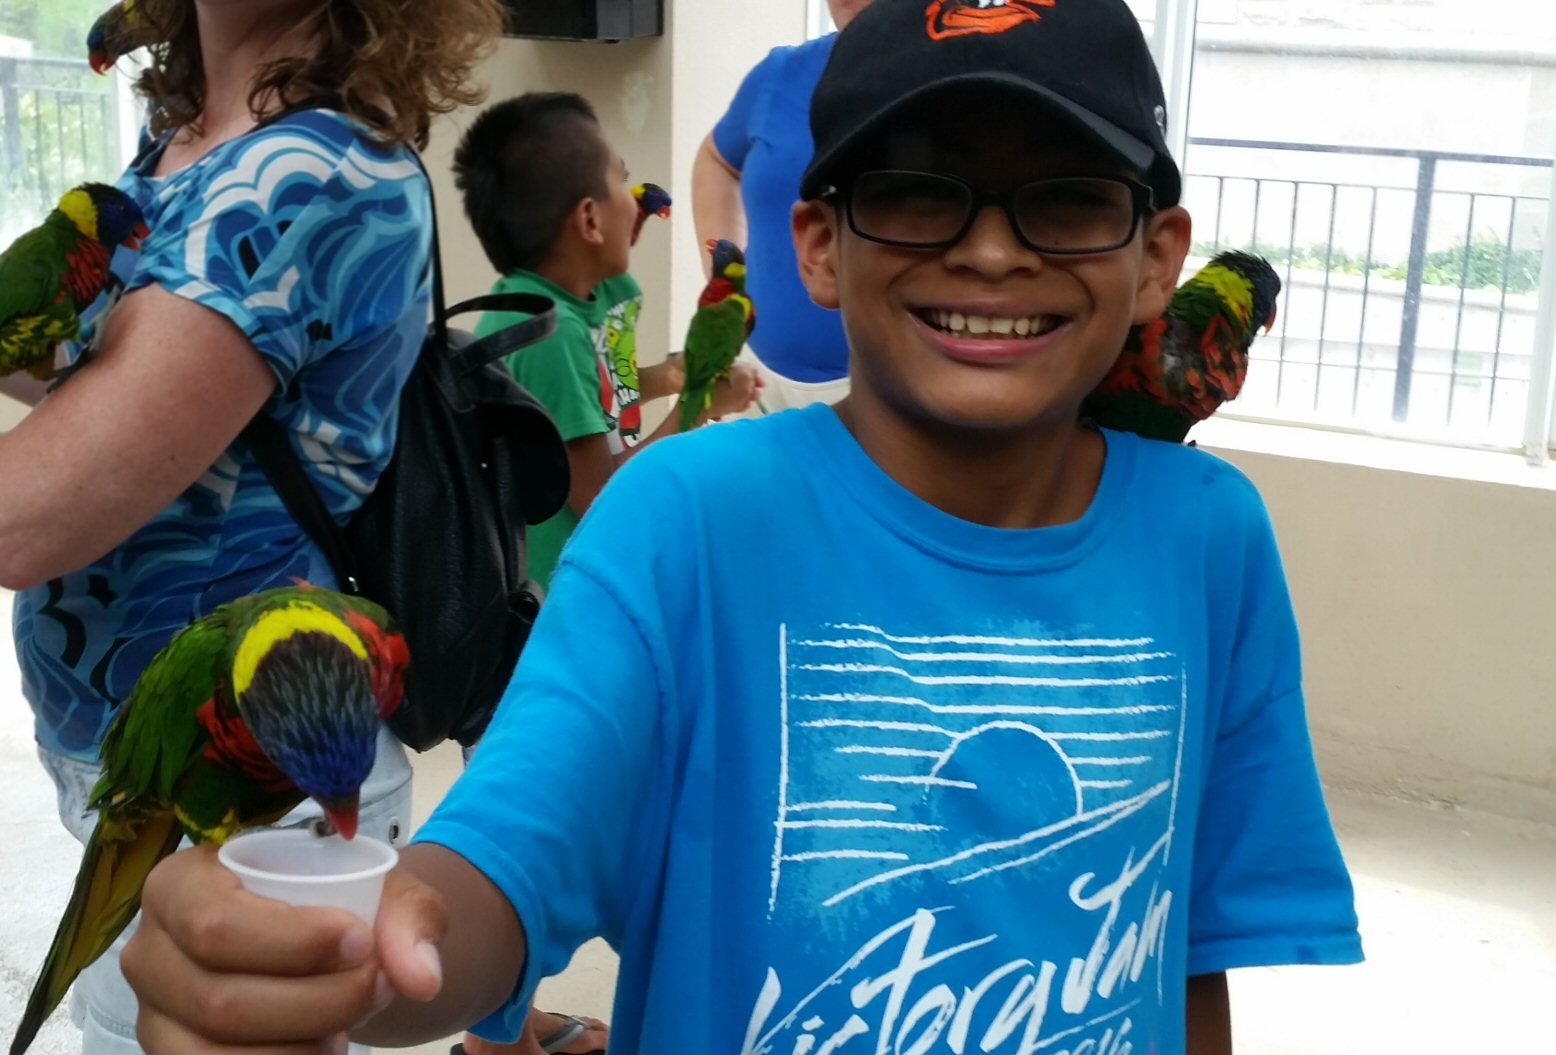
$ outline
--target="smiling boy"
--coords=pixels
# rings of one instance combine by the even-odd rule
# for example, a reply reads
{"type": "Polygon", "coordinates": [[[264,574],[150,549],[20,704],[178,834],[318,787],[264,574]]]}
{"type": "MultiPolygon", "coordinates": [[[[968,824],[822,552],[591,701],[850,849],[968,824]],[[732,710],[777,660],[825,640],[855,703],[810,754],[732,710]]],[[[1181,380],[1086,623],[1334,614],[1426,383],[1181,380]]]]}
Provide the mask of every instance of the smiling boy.
{"type": "Polygon", "coordinates": [[[206,854],[164,863],[128,966],[149,1007],[142,1034],[173,1051],[216,1030],[246,1042],[299,1041],[347,1029],[394,993],[404,994],[360,1029],[366,1040],[412,1043],[490,1013],[487,1028],[516,1032],[536,980],[561,968],[581,941],[602,934],[622,951],[611,1050],[801,1055],[874,1051],[1217,1055],[1232,1051],[1225,970],[1255,965],[1359,960],[1352,890],[1322,799],[1304,716],[1296,628],[1268,517],[1251,483],[1209,453],[1089,428],[1078,406],[1114,361],[1128,328],[1163,310],[1190,243],[1158,80],[1136,22],[1123,0],[1052,0],[1031,18],[926,20],[923,0],[877,0],[841,35],[812,107],[817,150],[793,218],[798,261],[813,298],[842,312],[854,381],[849,399],[661,444],[622,472],[570,545],[514,683],[473,765],[403,857],[371,941],[360,926],[323,913],[289,915],[233,893],[206,854]],[[189,996],[215,971],[252,1027],[235,1034],[189,996]],[[643,529],[641,563],[611,559],[645,502],[665,511],[643,529]],[[588,744],[592,779],[577,782],[546,744],[588,744]],[[730,567],[781,568],[758,592],[730,567]]]}

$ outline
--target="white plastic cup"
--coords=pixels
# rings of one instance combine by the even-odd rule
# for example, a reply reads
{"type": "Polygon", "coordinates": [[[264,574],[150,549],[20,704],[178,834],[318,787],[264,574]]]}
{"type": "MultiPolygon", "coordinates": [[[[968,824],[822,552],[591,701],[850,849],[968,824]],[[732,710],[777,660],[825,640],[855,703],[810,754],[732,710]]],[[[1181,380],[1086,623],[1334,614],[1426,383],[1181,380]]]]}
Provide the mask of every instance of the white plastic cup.
{"type": "Polygon", "coordinates": [[[320,836],[305,828],[251,832],[228,841],[218,850],[221,863],[238,876],[244,887],[253,893],[292,905],[334,907],[348,910],[370,924],[374,921],[386,875],[398,861],[398,852],[387,843],[360,835],[349,841],[338,835],[320,836]]]}

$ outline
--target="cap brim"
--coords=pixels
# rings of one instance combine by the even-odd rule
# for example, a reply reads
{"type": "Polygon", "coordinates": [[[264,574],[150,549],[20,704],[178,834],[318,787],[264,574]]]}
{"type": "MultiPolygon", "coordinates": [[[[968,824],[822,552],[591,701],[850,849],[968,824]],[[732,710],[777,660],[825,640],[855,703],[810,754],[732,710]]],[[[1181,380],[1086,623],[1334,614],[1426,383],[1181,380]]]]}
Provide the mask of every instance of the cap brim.
{"type": "Polygon", "coordinates": [[[939,80],[899,97],[890,104],[878,110],[825,153],[816,156],[802,178],[800,190],[802,199],[810,200],[820,196],[830,185],[829,174],[848,156],[875,135],[894,117],[925,100],[957,89],[976,88],[999,88],[1023,97],[1068,121],[1125,164],[1153,182],[1158,150],[1102,118],[1039,85],[1013,75],[985,71],[957,75],[939,80]]]}

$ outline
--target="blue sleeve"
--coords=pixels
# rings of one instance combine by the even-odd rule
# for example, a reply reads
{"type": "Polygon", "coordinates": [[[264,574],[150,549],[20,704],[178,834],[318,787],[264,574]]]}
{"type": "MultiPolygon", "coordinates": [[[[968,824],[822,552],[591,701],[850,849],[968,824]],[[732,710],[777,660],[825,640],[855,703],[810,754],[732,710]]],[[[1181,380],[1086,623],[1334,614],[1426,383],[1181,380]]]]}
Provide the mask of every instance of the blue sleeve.
{"type": "Polygon", "coordinates": [[[430,245],[430,201],[425,179],[404,152],[359,141],[352,125],[340,116],[313,112],[253,134],[217,177],[202,178],[183,193],[189,204],[165,216],[177,222],[152,232],[142,252],[146,263],[137,276],[226,316],[246,335],[284,388],[303,368],[333,349],[370,342],[398,325],[419,294],[430,245]]]}
{"type": "Polygon", "coordinates": [[[747,74],[725,114],[716,125],[712,134],[713,142],[719,153],[728,164],[737,170],[742,170],[755,138],[755,123],[761,104],[782,60],[784,49],[774,49],[747,74]]]}
{"type": "MultiPolygon", "coordinates": [[[[558,572],[513,681],[466,771],[415,839],[443,845],[469,860],[499,887],[512,903],[525,931],[530,956],[510,1002],[476,1027],[479,1034],[491,1038],[516,1038],[537,982],[563,970],[580,944],[599,935],[619,948],[634,897],[661,871],[668,814],[668,786],[676,752],[662,627],[653,625],[655,606],[625,601],[617,579],[566,559],[558,572]]],[[[617,541],[639,528],[641,488],[620,488],[614,479],[585,519],[580,536],[617,541]]]]}
{"type": "Polygon", "coordinates": [[[1301,681],[1297,626],[1268,516],[1255,494],[1249,494],[1253,507],[1243,559],[1242,601],[1235,615],[1230,673],[1221,702],[1219,725],[1209,746],[1202,805],[1196,834],[1189,920],[1189,974],[1205,974],[1254,965],[1355,963],[1362,959],[1352,885],[1325,804],[1308,732],[1301,681]]]}

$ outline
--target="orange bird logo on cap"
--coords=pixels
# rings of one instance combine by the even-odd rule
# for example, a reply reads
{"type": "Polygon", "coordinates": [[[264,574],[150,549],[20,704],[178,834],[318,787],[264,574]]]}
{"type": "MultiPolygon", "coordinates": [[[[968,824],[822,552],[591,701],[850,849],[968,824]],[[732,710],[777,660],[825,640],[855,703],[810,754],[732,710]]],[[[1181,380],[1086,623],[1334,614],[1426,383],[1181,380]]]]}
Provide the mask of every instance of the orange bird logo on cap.
{"type": "Polygon", "coordinates": [[[1041,17],[1039,9],[1055,7],[1058,0],[931,0],[927,10],[928,33],[933,40],[941,40],[974,34],[1002,34],[1024,23],[1038,21],[1041,17]]]}

